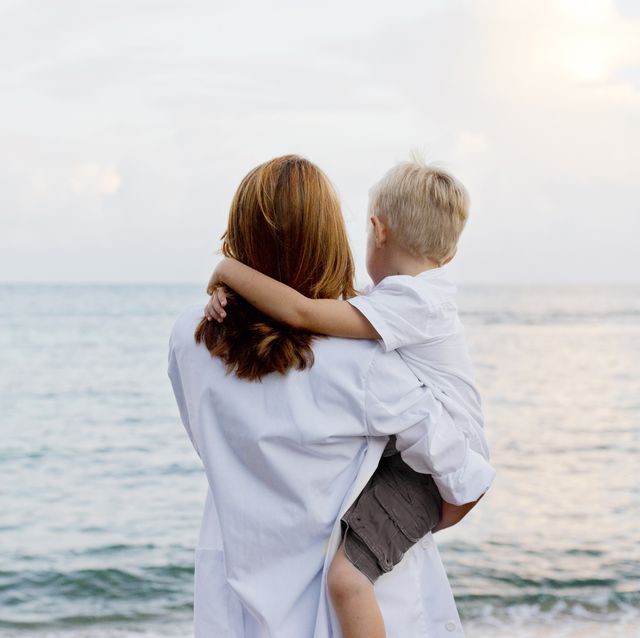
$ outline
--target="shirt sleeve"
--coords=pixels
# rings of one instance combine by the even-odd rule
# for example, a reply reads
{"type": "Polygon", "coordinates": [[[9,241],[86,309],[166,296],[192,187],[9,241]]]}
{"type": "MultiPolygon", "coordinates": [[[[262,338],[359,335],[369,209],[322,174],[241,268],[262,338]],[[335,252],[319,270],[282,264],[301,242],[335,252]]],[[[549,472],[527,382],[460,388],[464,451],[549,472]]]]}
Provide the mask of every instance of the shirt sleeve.
{"type": "Polygon", "coordinates": [[[424,342],[429,335],[428,330],[428,316],[432,312],[432,308],[416,288],[411,283],[411,277],[405,276],[392,276],[384,279],[376,286],[366,291],[366,293],[347,300],[363,314],[376,330],[384,343],[384,347],[387,352],[394,350],[400,347],[424,342]]]}
{"type": "Polygon", "coordinates": [[[471,449],[468,439],[464,432],[456,427],[451,417],[429,389],[419,382],[397,354],[379,352],[373,360],[367,376],[365,400],[365,408],[368,433],[372,436],[383,436],[396,435],[396,446],[405,462],[415,471],[432,475],[444,500],[450,503],[459,505],[477,500],[490,487],[496,472],[483,456],[471,449]]]}

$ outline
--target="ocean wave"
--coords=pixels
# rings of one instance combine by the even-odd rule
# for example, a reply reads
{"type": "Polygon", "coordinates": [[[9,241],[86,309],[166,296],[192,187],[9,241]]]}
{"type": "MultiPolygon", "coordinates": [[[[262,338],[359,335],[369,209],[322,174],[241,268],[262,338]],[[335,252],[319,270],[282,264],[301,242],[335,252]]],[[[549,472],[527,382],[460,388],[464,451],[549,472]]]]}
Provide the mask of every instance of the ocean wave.
{"type": "Polygon", "coordinates": [[[549,326],[580,324],[590,325],[611,324],[635,324],[640,318],[640,310],[590,312],[534,312],[482,311],[472,311],[468,310],[460,313],[461,318],[465,324],[482,325],[498,325],[549,326]]]}
{"type": "Polygon", "coordinates": [[[592,592],[582,595],[565,595],[547,592],[524,593],[520,595],[502,596],[476,594],[455,597],[462,617],[469,620],[485,620],[489,618],[500,620],[507,620],[519,615],[547,620],[561,617],[566,618],[588,618],[603,621],[608,619],[630,615],[637,616],[640,620],[640,592],[611,591],[592,592]]]}
{"type": "MultiPolygon", "coordinates": [[[[29,629],[150,621],[166,618],[187,617],[191,611],[193,566],[168,564],[131,569],[82,569],[71,571],[40,571],[0,572],[0,628],[29,629]]],[[[640,590],[634,589],[631,582],[616,589],[616,583],[606,579],[592,579],[540,582],[510,574],[500,576],[495,573],[493,578],[483,579],[509,583],[512,593],[507,595],[470,593],[455,596],[463,620],[478,622],[512,622],[518,618],[535,618],[538,623],[556,620],[587,619],[596,622],[632,617],[640,618],[640,590]]]]}
{"type": "Polygon", "coordinates": [[[80,569],[69,571],[44,570],[40,571],[0,572],[0,628],[31,628],[147,620],[161,618],[177,613],[187,614],[192,606],[192,590],[193,566],[168,564],[127,569],[106,568],[102,569],[80,569]]]}

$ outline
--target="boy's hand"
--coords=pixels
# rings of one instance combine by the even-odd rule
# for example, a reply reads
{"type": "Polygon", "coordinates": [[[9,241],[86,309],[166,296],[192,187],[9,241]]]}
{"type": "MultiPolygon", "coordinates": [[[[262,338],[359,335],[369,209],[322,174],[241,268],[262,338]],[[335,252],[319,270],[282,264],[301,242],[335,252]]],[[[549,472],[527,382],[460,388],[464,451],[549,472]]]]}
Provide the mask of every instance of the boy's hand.
{"type": "Polygon", "coordinates": [[[211,296],[215,291],[217,287],[223,285],[223,282],[220,276],[220,268],[218,264],[214,270],[209,280],[207,287],[207,294],[211,296]]]}
{"type": "Polygon", "coordinates": [[[225,319],[226,313],[224,309],[227,303],[226,292],[226,288],[222,285],[216,284],[211,293],[211,298],[207,304],[204,311],[208,321],[216,320],[220,323],[225,319]]]}

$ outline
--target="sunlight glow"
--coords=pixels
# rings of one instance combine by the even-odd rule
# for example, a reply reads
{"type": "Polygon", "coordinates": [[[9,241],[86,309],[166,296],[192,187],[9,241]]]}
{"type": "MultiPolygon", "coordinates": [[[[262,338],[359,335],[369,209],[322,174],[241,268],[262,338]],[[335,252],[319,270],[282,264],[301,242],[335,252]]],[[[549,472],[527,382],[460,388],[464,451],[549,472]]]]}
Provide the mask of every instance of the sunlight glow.
{"type": "Polygon", "coordinates": [[[561,63],[564,69],[571,78],[581,82],[600,82],[606,79],[612,69],[613,49],[605,42],[585,39],[568,43],[561,55],[561,63]]]}

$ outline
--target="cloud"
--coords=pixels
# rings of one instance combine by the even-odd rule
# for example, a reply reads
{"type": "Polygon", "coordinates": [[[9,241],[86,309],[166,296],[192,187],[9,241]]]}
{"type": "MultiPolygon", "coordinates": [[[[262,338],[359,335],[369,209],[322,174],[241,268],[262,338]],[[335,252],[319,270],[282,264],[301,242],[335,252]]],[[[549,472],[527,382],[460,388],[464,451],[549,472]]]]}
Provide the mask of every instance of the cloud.
{"type": "Polygon", "coordinates": [[[142,2],[62,0],[49,8],[38,1],[24,0],[0,8],[0,79],[5,117],[0,122],[0,159],[7,168],[0,182],[0,271],[8,264],[28,278],[41,278],[38,258],[52,265],[47,271],[55,279],[136,280],[151,275],[159,281],[202,278],[209,268],[235,186],[252,166],[281,153],[298,152],[317,162],[338,186],[360,267],[368,186],[414,147],[458,174],[469,188],[473,209],[456,265],[461,281],[554,281],[553,269],[569,281],[639,279],[626,265],[640,213],[640,18],[611,1],[519,0],[398,0],[398,4],[326,1],[321,7],[286,1],[277,4],[185,1],[142,2]],[[65,258],[52,258],[51,240],[71,242],[68,252],[81,249],[94,257],[81,270],[65,258]],[[611,254],[603,264],[593,262],[594,244],[607,235],[611,254]],[[31,257],[13,241],[17,236],[34,248],[31,257]],[[609,219],[628,232],[610,233],[609,219]],[[552,266],[538,267],[539,251],[552,266]],[[112,244],[118,246],[120,259],[111,259],[112,244]]]}

